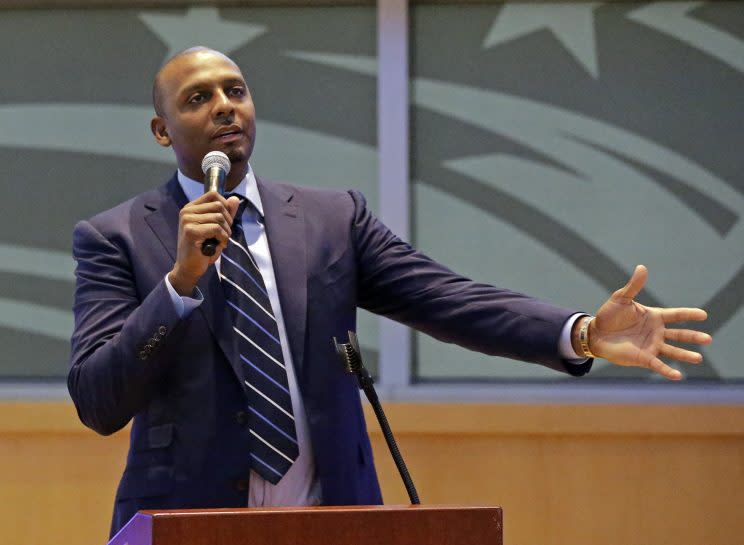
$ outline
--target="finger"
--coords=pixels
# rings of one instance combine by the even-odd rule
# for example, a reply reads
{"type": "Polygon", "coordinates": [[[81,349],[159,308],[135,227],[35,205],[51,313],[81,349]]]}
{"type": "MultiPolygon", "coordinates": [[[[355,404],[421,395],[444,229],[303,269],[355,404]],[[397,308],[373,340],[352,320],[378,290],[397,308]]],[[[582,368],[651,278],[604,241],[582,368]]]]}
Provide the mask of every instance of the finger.
{"type": "Polygon", "coordinates": [[[186,205],[181,211],[185,213],[206,213],[219,212],[223,210],[227,211],[228,208],[227,201],[223,202],[218,200],[213,200],[215,201],[199,202],[195,201],[186,205]]]}
{"type": "Polygon", "coordinates": [[[618,290],[613,294],[613,298],[627,300],[631,300],[635,298],[645,285],[648,277],[648,269],[643,265],[637,265],[632,275],[627,284],[618,290]]]}
{"type": "Polygon", "coordinates": [[[220,202],[224,205],[226,205],[226,198],[216,191],[210,191],[201,195],[196,199],[190,202],[194,204],[199,204],[209,202],[220,202]]]}
{"type": "Polygon", "coordinates": [[[698,331],[686,329],[666,329],[664,335],[665,340],[674,342],[689,343],[704,345],[709,345],[712,341],[712,337],[708,334],[698,331]]]}
{"type": "Polygon", "coordinates": [[[697,308],[669,308],[665,309],[661,309],[662,318],[665,324],[686,321],[703,321],[707,319],[707,313],[705,310],[697,308]]]}
{"type": "Polygon", "coordinates": [[[229,214],[233,220],[239,208],[241,200],[236,196],[232,196],[227,199],[226,204],[229,214]]]}
{"type": "Polygon", "coordinates": [[[228,204],[223,204],[219,201],[210,201],[212,202],[200,203],[192,203],[183,208],[180,213],[181,219],[183,222],[187,216],[207,214],[219,214],[223,216],[228,225],[231,225],[233,220],[233,215],[228,209],[228,204]]]}
{"type": "Polygon", "coordinates": [[[184,233],[188,240],[189,240],[200,247],[202,242],[210,238],[215,238],[221,243],[225,242],[229,237],[229,234],[217,223],[203,224],[192,223],[184,227],[184,233]]]}
{"type": "Polygon", "coordinates": [[[231,232],[231,223],[228,217],[221,213],[211,213],[207,214],[202,214],[196,215],[193,219],[194,222],[201,224],[206,224],[215,223],[223,227],[228,234],[232,233],[231,232]]]}
{"type": "Polygon", "coordinates": [[[191,225],[208,225],[215,224],[221,226],[227,233],[229,237],[232,234],[231,223],[223,214],[217,213],[208,213],[206,214],[187,214],[182,217],[182,225],[184,229],[191,225]]]}
{"type": "Polygon", "coordinates": [[[664,377],[670,380],[681,380],[683,377],[681,372],[675,369],[674,369],[657,358],[653,358],[648,366],[651,370],[664,377]]]}
{"type": "Polygon", "coordinates": [[[660,355],[682,362],[694,364],[699,364],[703,359],[700,353],[688,350],[678,347],[666,344],[664,344],[661,348],[659,352],[660,355]]]}

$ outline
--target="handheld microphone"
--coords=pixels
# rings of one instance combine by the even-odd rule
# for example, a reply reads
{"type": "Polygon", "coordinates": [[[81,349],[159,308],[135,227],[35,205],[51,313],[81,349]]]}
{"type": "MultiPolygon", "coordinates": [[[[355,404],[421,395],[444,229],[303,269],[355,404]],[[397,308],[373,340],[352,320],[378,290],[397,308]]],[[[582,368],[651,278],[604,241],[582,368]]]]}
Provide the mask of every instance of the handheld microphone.
{"type": "MultiPolygon", "coordinates": [[[[224,190],[224,182],[227,175],[230,172],[231,164],[229,159],[225,153],[218,151],[211,151],[204,156],[201,166],[203,172],[205,176],[204,185],[204,193],[215,191],[222,194],[224,190]]],[[[211,238],[203,241],[201,250],[203,255],[208,256],[213,256],[219,243],[216,238],[211,238]]]]}

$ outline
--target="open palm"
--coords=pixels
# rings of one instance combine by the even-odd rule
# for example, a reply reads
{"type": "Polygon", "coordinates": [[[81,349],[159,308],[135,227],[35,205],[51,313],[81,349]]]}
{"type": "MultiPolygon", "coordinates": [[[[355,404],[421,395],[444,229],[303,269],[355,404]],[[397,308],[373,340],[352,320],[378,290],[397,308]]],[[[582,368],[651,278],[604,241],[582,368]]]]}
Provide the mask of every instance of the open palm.
{"type": "Polygon", "coordinates": [[[665,308],[647,307],[633,300],[644,286],[648,277],[648,271],[645,266],[639,265],[626,285],[612,294],[597,312],[595,320],[590,324],[589,339],[589,346],[592,353],[617,365],[646,367],[669,379],[678,380],[682,378],[682,374],[663,362],[659,357],[664,357],[688,363],[696,364],[702,361],[702,354],[669,344],[669,342],[679,342],[706,345],[713,341],[709,334],[694,330],[666,328],[669,324],[688,321],[704,321],[708,316],[704,310],[696,308],[665,308]]]}

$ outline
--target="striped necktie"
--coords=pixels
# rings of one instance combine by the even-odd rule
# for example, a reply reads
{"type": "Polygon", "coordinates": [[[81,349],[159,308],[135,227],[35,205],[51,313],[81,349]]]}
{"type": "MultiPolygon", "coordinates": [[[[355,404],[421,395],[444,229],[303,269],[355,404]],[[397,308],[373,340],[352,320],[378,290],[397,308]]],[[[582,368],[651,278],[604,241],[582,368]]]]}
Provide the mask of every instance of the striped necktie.
{"type": "Polygon", "coordinates": [[[249,203],[241,196],[241,203],[232,226],[232,234],[227,246],[221,254],[220,275],[227,303],[230,308],[233,319],[233,331],[236,336],[238,352],[247,387],[250,416],[249,429],[251,436],[251,466],[260,476],[275,485],[288,470],[299,454],[293,411],[286,371],[277,324],[261,273],[246,243],[241,220],[243,211],[249,203]]]}

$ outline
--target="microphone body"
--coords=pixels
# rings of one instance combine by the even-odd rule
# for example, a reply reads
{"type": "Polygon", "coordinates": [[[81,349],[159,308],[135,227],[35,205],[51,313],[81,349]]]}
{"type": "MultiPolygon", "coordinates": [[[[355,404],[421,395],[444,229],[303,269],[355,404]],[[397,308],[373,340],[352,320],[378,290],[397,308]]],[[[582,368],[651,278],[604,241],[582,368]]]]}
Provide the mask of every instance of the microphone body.
{"type": "Polygon", "coordinates": [[[224,191],[224,184],[226,173],[220,166],[214,165],[209,168],[209,170],[205,173],[204,190],[205,194],[210,191],[218,191],[221,195],[224,191]]]}
{"type": "MultiPolygon", "coordinates": [[[[225,179],[230,170],[230,161],[226,154],[218,151],[213,151],[206,154],[202,162],[202,170],[205,175],[204,186],[204,193],[215,191],[223,195],[225,179]]],[[[201,250],[203,255],[208,256],[213,256],[219,243],[216,238],[211,238],[203,241],[201,250]]]]}

